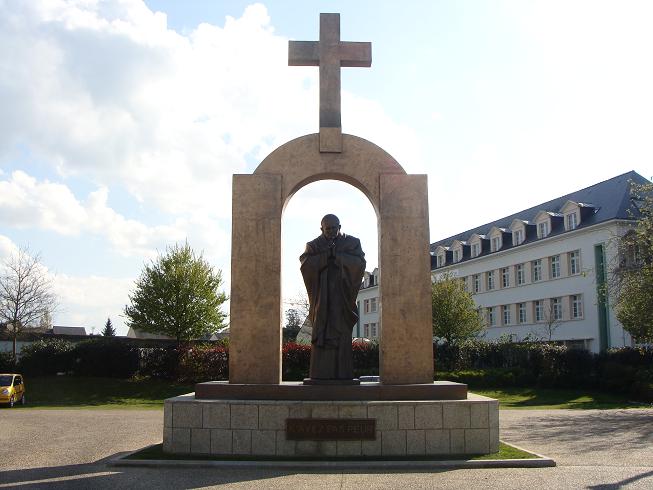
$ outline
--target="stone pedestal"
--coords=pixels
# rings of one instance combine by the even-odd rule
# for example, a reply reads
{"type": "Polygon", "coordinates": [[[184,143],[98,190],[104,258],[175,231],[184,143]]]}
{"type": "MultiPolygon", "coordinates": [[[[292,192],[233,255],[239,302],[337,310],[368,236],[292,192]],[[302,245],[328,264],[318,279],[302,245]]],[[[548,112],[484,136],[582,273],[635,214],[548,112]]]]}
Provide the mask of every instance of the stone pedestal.
{"type": "Polygon", "coordinates": [[[164,451],[173,454],[197,454],[223,456],[271,456],[291,459],[297,457],[426,456],[486,454],[498,451],[499,443],[499,424],[498,401],[470,393],[466,400],[380,401],[318,401],[268,400],[215,400],[197,399],[192,393],[166,400],[164,406],[164,451]],[[375,421],[375,439],[355,440],[290,440],[286,433],[286,420],[291,419],[371,419],[375,421]]]}

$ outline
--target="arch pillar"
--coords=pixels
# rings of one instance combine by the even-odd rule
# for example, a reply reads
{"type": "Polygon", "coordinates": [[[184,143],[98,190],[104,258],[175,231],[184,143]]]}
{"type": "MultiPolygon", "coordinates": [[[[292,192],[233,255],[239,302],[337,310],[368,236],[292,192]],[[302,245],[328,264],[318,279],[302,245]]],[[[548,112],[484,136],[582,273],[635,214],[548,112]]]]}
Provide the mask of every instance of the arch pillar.
{"type": "Polygon", "coordinates": [[[360,189],[370,200],[377,214],[379,231],[380,306],[381,310],[380,369],[381,383],[389,384],[432,383],[433,375],[427,182],[427,175],[408,175],[390,155],[368,141],[349,135],[343,135],[343,153],[320,153],[318,135],[313,133],[284,144],[268,156],[251,175],[233,175],[231,307],[230,330],[230,383],[259,384],[277,384],[281,382],[281,217],[286,203],[298,189],[316,180],[335,179],[349,183],[360,189]]]}

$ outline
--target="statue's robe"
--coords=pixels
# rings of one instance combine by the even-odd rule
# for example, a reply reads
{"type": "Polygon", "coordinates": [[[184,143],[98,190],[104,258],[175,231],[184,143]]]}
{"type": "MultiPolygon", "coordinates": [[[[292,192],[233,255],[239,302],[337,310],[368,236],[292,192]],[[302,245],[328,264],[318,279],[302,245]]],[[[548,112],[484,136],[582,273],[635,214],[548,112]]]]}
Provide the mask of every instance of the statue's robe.
{"type": "Polygon", "coordinates": [[[352,330],[358,319],[356,300],[364,273],[366,263],[359,239],[340,233],[335,240],[335,258],[329,258],[329,242],[323,235],[307,243],[305,252],[300,257],[302,274],[309,298],[310,307],[309,316],[312,323],[312,346],[309,377],[313,379],[353,379],[352,330]]]}

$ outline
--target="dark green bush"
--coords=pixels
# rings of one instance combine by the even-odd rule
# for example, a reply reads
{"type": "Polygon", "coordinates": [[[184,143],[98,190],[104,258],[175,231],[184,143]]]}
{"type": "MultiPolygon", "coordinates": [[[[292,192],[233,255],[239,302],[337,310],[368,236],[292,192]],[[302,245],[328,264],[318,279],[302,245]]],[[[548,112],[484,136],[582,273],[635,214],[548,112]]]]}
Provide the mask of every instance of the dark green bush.
{"type": "Polygon", "coordinates": [[[308,377],[310,364],[310,355],[311,349],[310,345],[299,344],[290,342],[283,345],[282,352],[282,379],[285,381],[298,381],[308,377]]]}
{"type": "Polygon", "coordinates": [[[25,346],[22,348],[18,366],[20,373],[33,376],[50,375],[62,372],[67,373],[73,371],[74,349],[75,345],[71,342],[59,339],[50,339],[46,340],[41,340],[25,346]]]}
{"type": "Polygon", "coordinates": [[[179,349],[175,346],[167,346],[165,347],[147,347],[139,349],[139,364],[138,373],[140,376],[164,379],[177,379],[178,375],[178,369],[180,353],[179,349]]]}
{"type": "Polygon", "coordinates": [[[228,380],[229,372],[228,368],[229,354],[228,349],[222,346],[194,346],[192,347],[183,349],[179,356],[179,362],[177,379],[181,382],[188,383],[193,383],[220,380],[228,380]]]}
{"type": "Polygon", "coordinates": [[[12,352],[0,352],[0,372],[8,373],[9,372],[13,372],[14,368],[12,356],[12,352]]]}
{"type": "Polygon", "coordinates": [[[111,337],[101,337],[95,339],[87,340],[76,344],[74,350],[74,361],[73,371],[75,375],[105,377],[130,378],[137,372],[139,365],[139,351],[127,343],[111,337]]]}

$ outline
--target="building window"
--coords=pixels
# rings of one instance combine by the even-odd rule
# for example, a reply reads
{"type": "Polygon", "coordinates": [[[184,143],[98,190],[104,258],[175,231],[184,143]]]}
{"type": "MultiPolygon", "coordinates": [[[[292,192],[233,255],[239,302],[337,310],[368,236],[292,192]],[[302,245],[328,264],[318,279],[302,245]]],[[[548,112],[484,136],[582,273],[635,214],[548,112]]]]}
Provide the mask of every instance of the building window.
{"type": "Polygon", "coordinates": [[[552,298],[551,300],[552,312],[553,320],[561,320],[562,318],[562,302],[561,298],[552,298]]]}
{"type": "Polygon", "coordinates": [[[510,325],[511,321],[511,316],[510,307],[509,305],[505,305],[501,307],[503,308],[502,309],[503,325],[510,325]]]}
{"type": "Polygon", "coordinates": [[[522,229],[518,229],[513,232],[513,241],[514,245],[518,245],[524,242],[524,230],[522,229]]]}
{"type": "Polygon", "coordinates": [[[479,243],[473,243],[471,246],[471,255],[472,257],[476,257],[479,255],[480,245],[479,243]]]}
{"type": "Polygon", "coordinates": [[[488,271],[487,274],[487,290],[493,290],[494,288],[494,271],[488,271]]]}
{"type": "Polygon", "coordinates": [[[473,275],[473,292],[475,293],[479,293],[480,291],[480,282],[481,282],[480,278],[480,274],[477,274],[473,275]]]}
{"type": "Polygon", "coordinates": [[[524,264],[520,264],[516,265],[516,281],[517,285],[523,285],[525,282],[525,277],[524,264]]]}
{"type": "Polygon", "coordinates": [[[544,307],[543,300],[537,300],[534,302],[535,314],[535,320],[536,322],[540,322],[544,320],[544,307]]]}
{"type": "Polygon", "coordinates": [[[509,267],[506,267],[501,269],[501,274],[502,288],[506,288],[510,286],[510,274],[509,267]]]}
{"type": "Polygon", "coordinates": [[[364,299],[363,301],[364,309],[364,313],[366,313],[366,314],[370,312],[370,308],[369,299],[364,299]]]}
{"type": "Polygon", "coordinates": [[[571,301],[571,315],[572,319],[578,319],[583,317],[582,295],[573,295],[570,297],[571,301]]]}
{"type": "Polygon", "coordinates": [[[577,215],[574,211],[573,213],[568,214],[565,216],[565,220],[566,230],[572,230],[576,228],[577,226],[577,215]]]}
{"type": "Polygon", "coordinates": [[[370,323],[370,335],[373,339],[374,338],[378,337],[378,325],[375,321],[374,323],[370,323]]]}
{"type": "Polygon", "coordinates": [[[453,251],[453,262],[459,262],[460,260],[460,251],[461,250],[457,249],[453,251]]]}
{"type": "Polygon", "coordinates": [[[537,228],[538,238],[545,238],[549,233],[549,225],[548,221],[544,221],[539,223],[537,228]]]}
{"type": "Polygon", "coordinates": [[[436,261],[437,268],[438,267],[443,267],[445,264],[445,256],[443,255],[438,255],[436,261]]]}
{"type": "Polygon", "coordinates": [[[580,250],[576,250],[569,253],[569,275],[575,275],[580,273],[580,250]]]}
{"type": "Polygon", "coordinates": [[[532,266],[532,281],[534,282],[541,281],[542,279],[542,264],[541,259],[538,259],[531,262],[532,266]]]}
{"type": "Polygon", "coordinates": [[[491,251],[494,252],[498,251],[501,247],[501,238],[499,237],[493,237],[491,240],[491,251]]]}
{"type": "Polygon", "coordinates": [[[488,307],[487,310],[488,325],[493,326],[495,325],[495,320],[494,307],[488,307]]]}
{"type": "Polygon", "coordinates": [[[551,278],[559,278],[561,274],[560,263],[560,257],[561,256],[557,255],[550,258],[551,278]]]}
{"type": "Polygon", "coordinates": [[[378,306],[377,302],[378,298],[374,297],[369,300],[370,302],[370,312],[373,313],[378,311],[378,306]]]}
{"type": "Polygon", "coordinates": [[[363,335],[365,338],[369,338],[370,336],[370,331],[369,324],[365,322],[363,330],[363,335]]]}
{"type": "Polygon", "coordinates": [[[518,306],[519,323],[521,324],[526,323],[526,304],[524,303],[519,303],[518,306]]]}

